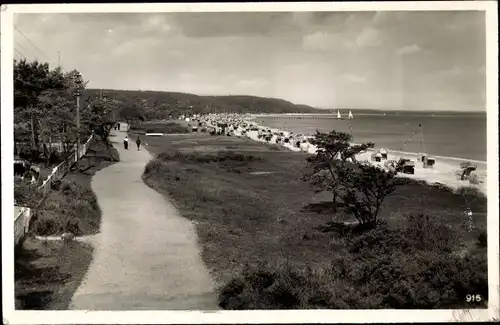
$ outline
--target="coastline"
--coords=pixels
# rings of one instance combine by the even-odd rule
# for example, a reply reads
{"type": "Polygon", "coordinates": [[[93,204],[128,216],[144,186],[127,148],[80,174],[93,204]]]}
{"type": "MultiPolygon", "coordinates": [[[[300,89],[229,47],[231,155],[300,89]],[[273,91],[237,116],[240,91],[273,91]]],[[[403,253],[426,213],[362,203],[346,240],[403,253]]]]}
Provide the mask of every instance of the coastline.
{"type": "MultiPolygon", "coordinates": [[[[476,188],[487,196],[487,185],[486,180],[487,162],[456,157],[449,157],[432,155],[435,159],[436,163],[434,168],[424,168],[421,162],[417,160],[419,153],[413,152],[406,152],[395,150],[388,150],[388,160],[399,160],[399,158],[405,158],[415,160],[415,175],[398,173],[398,176],[410,178],[425,181],[429,184],[442,184],[453,189],[457,189],[464,186],[476,188]],[[467,181],[461,181],[457,175],[460,169],[460,163],[468,161],[477,165],[477,169],[474,173],[480,178],[480,184],[473,184],[467,181]]],[[[367,152],[357,155],[356,158],[359,161],[366,161],[383,168],[384,161],[380,162],[375,162],[371,161],[371,153],[378,151],[380,148],[375,148],[367,150],[367,152]]],[[[297,148],[290,143],[284,144],[279,145],[296,152],[306,152],[313,155],[316,151],[316,147],[310,144],[305,148],[297,148]]],[[[258,131],[249,131],[244,135],[242,135],[239,126],[235,131],[235,135],[239,136],[245,136],[255,141],[262,142],[268,142],[263,139],[258,139],[258,131]]],[[[255,125],[255,127],[268,129],[272,132],[281,132],[288,133],[290,132],[261,125],[252,120],[245,119],[243,123],[255,125]]],[[[277,137],[274,135],[269,143],[274,143],[277,137]]]]}

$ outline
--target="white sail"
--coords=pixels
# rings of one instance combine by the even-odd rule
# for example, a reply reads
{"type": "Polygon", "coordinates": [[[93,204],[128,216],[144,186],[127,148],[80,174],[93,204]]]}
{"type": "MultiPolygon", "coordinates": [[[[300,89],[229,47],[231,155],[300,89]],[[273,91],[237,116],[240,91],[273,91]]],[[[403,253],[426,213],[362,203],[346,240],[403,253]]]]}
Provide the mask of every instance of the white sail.
{"type": "Polygon", "coordinates": [[[341,119],[341,115],[339,111],[337,111],[337,118],[340,119],[341,119]]]}
{"type": "Polygon", "coordinates": [[[349,119],[353,119],[354,118],[352,113],[353,112],[349,111],[349,117],[348,115],[349,119]]]}

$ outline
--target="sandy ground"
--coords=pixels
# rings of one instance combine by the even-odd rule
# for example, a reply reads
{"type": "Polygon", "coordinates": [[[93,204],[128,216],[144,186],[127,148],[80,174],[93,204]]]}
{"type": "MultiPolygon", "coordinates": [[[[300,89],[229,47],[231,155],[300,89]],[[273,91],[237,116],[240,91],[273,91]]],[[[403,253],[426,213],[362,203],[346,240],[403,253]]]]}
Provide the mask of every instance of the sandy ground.
{"type": "MultiPolygon", "coordinates": [[[[405,152],[393,151],[389,151],[388,156],[388,160],[399,160],[399,158],[405,158],[412,159],[415,163],[415,174],[413,175],[398,173],[401,176],[423,180],[431,184],[436,183],[443,184],[455,189],[462,186],[466,186],[475,187],[485,194],[487,194],[487,189],[486,176],[487,166],[485,162],[475,161],[470,161],[476,164],[478,168],[476,172],[482,183],[475,185],[467,181],[461,181],[456,173],[460,170],[460,163],[466,161],[465,159],[435,156],[436,163],[433,168],[424,168],[422,162],[417,161],[418,154],[405,152]]],[[[367,152],[356,157],[358,161],[370,161],[371,163],[379,165],[383,167],[384,161],[380,162],[371,162],[371,157],[372,151],[367,152]]],[[[245,135],[256,141],[264,142],[266,141],[258,138],[258,131],[250,131],[245,135]]],[[[301,151],[301,149],[294,146],[289,143],[283,145],[294,151],[301,151]]],[[[309,148],[303,148],[302,150],[314,154],[316,149],[312,144],[309,148]]],[[[276,136],[274,136],[270,143],[275,143],[276,136]]],[[[280,132],[280,130],[274,129],[270,129],[274,132],[280,132]]],[[[248,121],[247,123],[256,125],[255,122],[248,121]]],[[[234,133],[239,136],[239,131],[234,133]]]]}
{"type": "Polygon", "coordinates": [[[162,196],[144,184],[141,178],[145,165],[152,158],[145,148],[138,151],[134,143],[130,143],[129,150],[125,150],[122,143],[125,136],[126,125],[121,124],[121,131],[113,131],[121,161],[98,172],[92,180],[92,188],[96,195],[102,211],[101,233],[92,238],[91,242],[94,247],[94,258],[84,279],[72,299],[70,309],[85,310],[218,310],[212,279],[201,258],[194,225],[186,219],[182,218],[176,209],[162,196]]]}

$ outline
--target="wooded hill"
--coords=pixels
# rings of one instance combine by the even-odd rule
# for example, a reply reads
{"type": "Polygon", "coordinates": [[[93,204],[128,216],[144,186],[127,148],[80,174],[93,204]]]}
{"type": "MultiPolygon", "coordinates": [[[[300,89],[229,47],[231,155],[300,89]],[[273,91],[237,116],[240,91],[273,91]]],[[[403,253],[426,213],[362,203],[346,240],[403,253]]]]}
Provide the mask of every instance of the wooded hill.
{"type": "Polygon", "coordinates": [[[90,97],[99,96],[101,92],[110,98],[113,98],[118,104],[123,103],[125,107],[129,103],[137,103],[146,119],[163,118],[185,114],[228,113],[322,113],[326,111],[305,105],[294,104],[285,100],[273,98],[267,98],[252,96],[199,96],[194,94],[174,92],[152,91],[116,90],[108,89],[85,89],[85,95],[90,97]]]}

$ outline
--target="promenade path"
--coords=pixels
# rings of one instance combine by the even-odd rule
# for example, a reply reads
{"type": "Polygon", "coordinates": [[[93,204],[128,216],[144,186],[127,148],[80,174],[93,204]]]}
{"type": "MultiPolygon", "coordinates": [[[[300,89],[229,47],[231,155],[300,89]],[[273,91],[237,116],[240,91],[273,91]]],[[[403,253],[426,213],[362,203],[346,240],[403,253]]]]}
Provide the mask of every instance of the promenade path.
{"type": "MultiPolygon", "coordinates": [[[[194,225],[179,214],[172,204],[158,193],[144,184],[141,178],[145,165],[153,157],[143,148],[138,152],[135,143],[130,143],[128,151],[123,148],[124,131],[112,131],[112,139],[120,155],[120,161],[96,173],[92,180],[91,186],[97,197],[102,213],[101,232],[90,240],[94,248],[93,260],[84,279],[72,298],[70,309],[79,310],[218,310],[212,280],[201,258],[194,225]]],[[[121,130],[126,130],[126,124],[121,124],[121,130]]]]}

